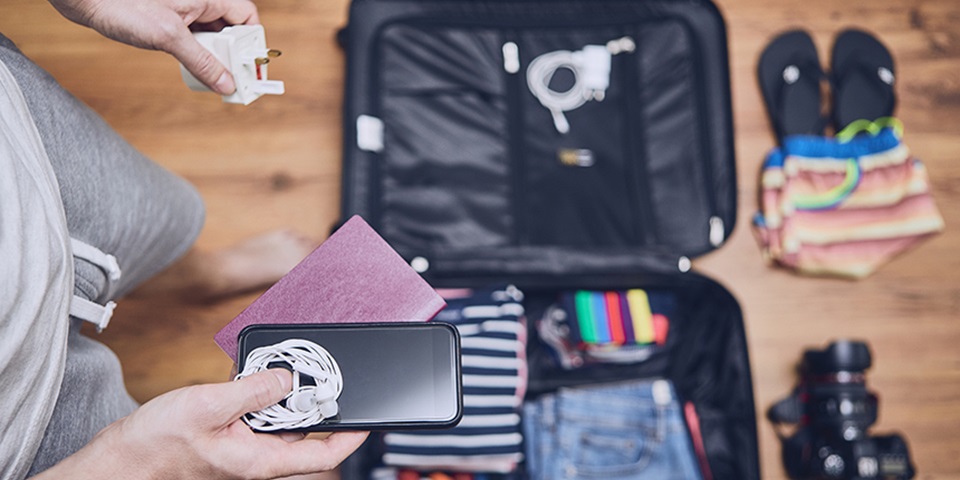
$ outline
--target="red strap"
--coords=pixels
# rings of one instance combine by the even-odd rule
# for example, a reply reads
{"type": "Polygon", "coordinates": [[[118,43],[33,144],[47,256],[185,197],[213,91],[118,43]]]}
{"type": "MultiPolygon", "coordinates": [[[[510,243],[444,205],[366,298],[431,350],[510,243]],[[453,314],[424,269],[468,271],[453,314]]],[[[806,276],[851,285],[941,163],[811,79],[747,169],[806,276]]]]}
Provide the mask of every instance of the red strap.
{"type": "Polygon", "coordinates": [[[699,462],[702,475],[704,480],[713,480],[712,474],[706,454],[698,416],[694,404],[688,401],[684,406],[685,417],[690,430],[695,452],[699,462]]]}
{"type": "Polygon", "coordinates": [[[622,315],[620,307],[620,301],[618,293],[614,291],[608,291],[604,293],[609,329],[611,335],[611,339],[614,344],[621,345],[625,344],[626,340],[626,335],[625,335],[622,315]]]}

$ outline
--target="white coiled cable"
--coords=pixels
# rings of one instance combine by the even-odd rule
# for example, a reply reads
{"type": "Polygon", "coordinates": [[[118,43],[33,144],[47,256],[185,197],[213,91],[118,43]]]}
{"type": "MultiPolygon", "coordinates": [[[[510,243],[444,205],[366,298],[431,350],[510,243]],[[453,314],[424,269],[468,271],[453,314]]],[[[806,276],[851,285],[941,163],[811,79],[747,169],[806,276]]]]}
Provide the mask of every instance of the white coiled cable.
{"type": "Polygon", "coordinates": [[[591,100],[602,101],[610,82],[611,56],[635,50],[636,46],[632,38],[623,37],[608,42],[604,45],[587,45],[577,51],[558,50],[545,53],[535,58],[527,67],[527,83],[531,92],[552,115],[555,127],[560,134],[569,133],[570,126],[563,112],[574,110],[591,100]],[[561,67],[569,70],[574,78],[574,84],[564,92],[553,91],[549,86],[554,75],[561,67]]]}
{"type": "Polygon", "coordinates": [[[279,403],[258,411],[249,413],[242,418],[253,429],[261,431],[289,430],[310,427],[337,415],[339,408],[337,401],[342,391],[343,381],[339,366],[331,354],[321,346],[307,340],[294,338],[272,345],[257,348],[248,354],[243,370],[234,378],[237,380],[269,368],[271,364],[286,363],[293,369],[293,389],[279,403]],[[300,376],[305,375],[313,379],[314,385],[303,385],[300,376]]]}
{"type": "Polygon", "coordinates": [[[569,124],[562,112],[580,108],[591,96],[586,90],[583,83],[580,79],[580,67],[579,62],[575,61],[575,52],[561,50],[545,53],[535,58],[528,67],[527,72],[528,86],[531,92],[552,115],[556,129],[561,133],[567,133],[569,129],[569,124]],[[561,68],[566,68],[571,72],[574,78],[573,86],[565,92],[559,92],[552,90],[549,86],[554,74],[561,68]]]}

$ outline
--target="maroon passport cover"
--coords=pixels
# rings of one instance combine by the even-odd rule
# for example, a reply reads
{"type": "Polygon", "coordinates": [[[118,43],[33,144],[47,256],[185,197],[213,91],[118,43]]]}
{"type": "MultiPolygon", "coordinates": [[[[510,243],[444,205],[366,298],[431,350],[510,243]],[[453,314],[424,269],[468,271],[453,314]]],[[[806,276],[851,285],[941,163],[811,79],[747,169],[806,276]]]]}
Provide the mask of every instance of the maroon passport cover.
{"type": "Polygon", "coordinates": [[[242,329],[251,324],[385,322],[394,321],[427,321],[434,317],[445,305],[443,299],[359,216],[354,216],[292,270],[269,289],[215,335],[215,341],[233,360],[237,361],[238,335],[242,329]]]}

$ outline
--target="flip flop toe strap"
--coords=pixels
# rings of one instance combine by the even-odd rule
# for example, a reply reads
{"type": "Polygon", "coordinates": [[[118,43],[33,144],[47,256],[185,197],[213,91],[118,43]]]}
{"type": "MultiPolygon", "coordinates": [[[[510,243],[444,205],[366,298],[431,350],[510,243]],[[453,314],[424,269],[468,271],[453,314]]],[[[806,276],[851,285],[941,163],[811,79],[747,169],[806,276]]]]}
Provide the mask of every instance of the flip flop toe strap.
{"type": "MultiPolygon", "coordinates": [[[[781,73],[783,83],[779,83],[774,95],[776,104],[773,109],[777,116],[777,123],[776,127],[781,138],[785,137],[788,133],[784,131],[786,116],[790,114],[784,107],[787,93],[792,86],[802,83],[820,89],[820,83],[826,76],[817,61],[807,58],[800,58],[786,64],[781,73]]],[[[818,117],[817,123],[812,126],[814,132],[822,131],[826,124],[827,120],[821,113],[818,117]]]]}

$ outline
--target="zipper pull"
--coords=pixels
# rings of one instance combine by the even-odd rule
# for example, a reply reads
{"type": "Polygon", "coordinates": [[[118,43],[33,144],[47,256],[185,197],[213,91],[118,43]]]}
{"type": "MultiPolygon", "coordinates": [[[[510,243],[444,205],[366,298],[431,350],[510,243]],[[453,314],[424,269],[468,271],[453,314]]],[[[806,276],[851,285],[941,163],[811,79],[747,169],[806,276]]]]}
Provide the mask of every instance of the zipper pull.
{"type": "Polygon", "coordinates": [[[356,122],[356,135],[357,147],[361,150],[378,153],[384,149],[384,124],[379,118],[368,115],[358,115],[356,122]]]}
{"type": "Polygon", "coordinates": [[[507,73],[514,74],[519,72],[520,68],[519,50],[518,45],[514,42],[505,42],[502,47],[504,69],[507,73]]]}
{"type": "Polygon", "coordinates": [[[724,241],[724,224],[722,219],[716,215],[709,218],[709,242],[715,247],[719,247],[724,241]]]}

